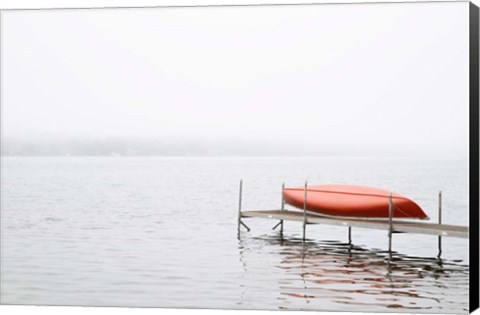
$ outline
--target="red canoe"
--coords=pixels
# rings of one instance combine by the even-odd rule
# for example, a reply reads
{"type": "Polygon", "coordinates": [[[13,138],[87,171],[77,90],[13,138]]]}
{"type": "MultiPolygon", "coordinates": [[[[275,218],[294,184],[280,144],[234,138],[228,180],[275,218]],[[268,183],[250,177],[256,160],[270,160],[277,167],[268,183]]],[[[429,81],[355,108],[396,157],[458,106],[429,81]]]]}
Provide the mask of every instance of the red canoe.
{"type": "MultiPolygon", "coordinates": [[[[322,215],[363,218],[389,218],[389,200],[390,192],[385,190],[370,187],[351,185],[313,185],[308,187],[307,192],[307,199],[306,209],[310,212],[317,213],[322,215]]],[[[392,197],[394,207],[393,217],[398,218],[410,218],[427,219],[428,217],[416,203],[405,197],[393,192],[392,197]]],[[[297,187],[295,188],[285,188],[283,194],[286,203],[300,209],[304,209],[304,187],[297,187]]]]}

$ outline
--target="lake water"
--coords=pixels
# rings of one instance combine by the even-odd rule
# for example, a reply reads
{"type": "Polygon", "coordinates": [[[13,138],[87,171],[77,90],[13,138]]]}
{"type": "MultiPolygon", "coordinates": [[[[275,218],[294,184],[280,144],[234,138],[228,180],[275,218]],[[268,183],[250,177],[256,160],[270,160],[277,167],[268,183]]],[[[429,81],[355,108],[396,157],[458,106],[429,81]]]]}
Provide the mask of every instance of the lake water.
{"type": "Polygon", "coordinates": [[[394,255],[390,261],[386,252],[388,244],[387,231],[352,229],[353,247],[347,244],[347,228],[318,225],[307,225],[307,243],[301,243],[301,223],[286,222],[283,238],[272,228],[276,221],[257,219],[244,219],[253,231],[243,231],[237,240],[238,179],[244,178],[244,209],[275,209],[281,205],[281,183],[285,180],[287,187],[301,186],[307,178],[310,184],[346,183],[366,185],[389,189],[413,198],[436,223],[438,190],[443,190],[443,222],[449,224],[468,225],[468,160],[455,160],[344,158],[177,158],[141,157],[2,157],[1,218],[1,303],[9,304],[75,305],[206,308],[419,312],[459,313],[468,311],[468,239],[443,238],[443,254],[438,260],[437,237],[409,234],[395,234],[393,240],[394,255]]]}

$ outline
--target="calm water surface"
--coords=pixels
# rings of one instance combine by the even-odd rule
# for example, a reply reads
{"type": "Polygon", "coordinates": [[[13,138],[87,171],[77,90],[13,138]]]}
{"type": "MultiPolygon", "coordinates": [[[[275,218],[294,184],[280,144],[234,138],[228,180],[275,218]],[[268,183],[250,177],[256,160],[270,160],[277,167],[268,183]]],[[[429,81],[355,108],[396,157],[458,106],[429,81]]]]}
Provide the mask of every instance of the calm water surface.
{"type": "Polygon", "coordinates": [[[311,184],[346,183],[375,186],[390,189],[414,199],[437,222],[437,193],[442,189],[444,198],[444,223],[468,225],[468,160],[270,158],[233,158],[13,157],[2,157],[1,236],[1,302],[7,304],[193,307],[253,309],[269,309],[464,313],[468,308],[468,240],[444,237],[442,257],[437,259],[437,241],[435,236],[396,234],[393,240],[394,256],[388,260],[386,232],[353,228],[353,246],[347,245],[347,228],[316,225],[307,227],[307,243],[301,243],[301,223],[286,222],[283,238],[270,228],[277,222],[258,219],[245,220],[253,230],[237,239],[236,224],[239,179],[244,178],[244,209],[271,209],[279,207],[281,182],[285,181],[288,186],[301,186],[306,178],[311,184]]]}

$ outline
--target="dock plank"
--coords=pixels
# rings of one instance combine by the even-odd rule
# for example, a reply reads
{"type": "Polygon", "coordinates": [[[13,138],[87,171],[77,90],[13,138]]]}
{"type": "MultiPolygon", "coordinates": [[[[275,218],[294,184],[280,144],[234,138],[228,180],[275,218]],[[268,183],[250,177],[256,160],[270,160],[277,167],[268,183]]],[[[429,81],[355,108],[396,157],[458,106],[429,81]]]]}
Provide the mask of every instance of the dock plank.
{"type": "MultiPolygon", "coordinates": [[[[462,238],[469,238],[469,227],[465,226],[418,222],[399,220],[393,220],[393,228],[394,232],[421,234],[444,236],[462,238]]],[[[307,224],[321,224],[370,229],[389,230],[389,224],[388,220],[335,218],[318,216],[307,214],[307,224]]],[[[241,211],[241,218],[260,218],[290,221],[303,222],[303,212],[299,211],[283,210],[253,210],[249,211],[241,211]]]]}

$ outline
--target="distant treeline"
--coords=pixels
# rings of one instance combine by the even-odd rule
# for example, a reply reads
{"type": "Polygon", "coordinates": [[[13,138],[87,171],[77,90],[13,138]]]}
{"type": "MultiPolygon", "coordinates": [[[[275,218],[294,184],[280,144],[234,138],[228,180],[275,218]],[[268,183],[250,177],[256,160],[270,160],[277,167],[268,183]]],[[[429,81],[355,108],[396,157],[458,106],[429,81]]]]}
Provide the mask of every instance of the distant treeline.
{"type": "Polygon", "coordinates": [[[254,138],[250,139],[186,139],[166,137],[160,140],[150,139],[151,140],[140,139],[112,138],[96,139],[92,138],[50,139],[1,139],[1,156],[8,156],[315,156],[360,157],[364,156],[377,157],[417,157],[450,158],[464,157],[464,151],[451,150],[451,154],[445,154],[441,149],[424,146],[420,148],[406,149],[397,148],[391,145],[366,146],[361,143],[359,145],[338,143],[334,144],[322,139],[295,139],[295,141],[289,141],[280,137],[273,139],[254,138]]]}
{"type": "Polygon", "coordinates": [[[250,155],[254,156],[263,155],[296,155],[315,154],[322,153],[318,149],[305,147],[300,148],[284,147],[280,141],[275,143],[269,142],[223,141],[170,141],[111,139],[73,139],[69,140],[4,140],[1,147],[3,156],[113,156],[117,155],[126,156],[227,156],[250,155]]]}

